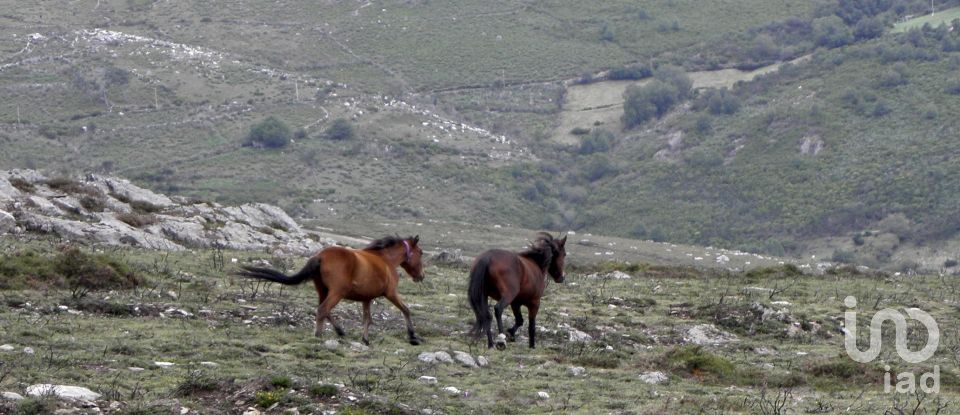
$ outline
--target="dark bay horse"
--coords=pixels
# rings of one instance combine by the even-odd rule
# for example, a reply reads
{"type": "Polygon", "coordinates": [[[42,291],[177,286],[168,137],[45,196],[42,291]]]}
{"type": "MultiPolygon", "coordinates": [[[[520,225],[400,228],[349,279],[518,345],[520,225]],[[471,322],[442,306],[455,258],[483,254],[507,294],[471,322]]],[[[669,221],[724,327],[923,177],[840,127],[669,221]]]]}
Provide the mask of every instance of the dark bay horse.
{"type": "Polygon", "coordinates": [[[526,251],[518,253],[497,249],[486,251],[476,259],[471,270],[468,291],[469,300],[476,317],[476,324],[474,328],[476,334],[486,333],[488,347],[493,347],[493,337],[491,331],[491,318],[488,306],[488,297],[492,297],[498,301],[494,308],[499,333],[503,333],[502,314],[505,307],[510,304],[515,318],[515,325],[508,330],[508,340],[515,341],[515,333],[522,324],[521,306],[526,306],[528,310],[529,326],[529,348],[535,348],[536,317],[546,285],[547,273],[559,284],[564,280],[563,270],[564,266],[566,237],[555,239],[549,233],[539,233],[534,241],[526,251]]]}
{"type": "Polygon", "coordinates": [[[316,315],[315,336],[320,337],[324,327],[324,320],[329,321],[339,336],[344,336],[345,332],[336,322],[330,311],[343,299],[363,302],[363,343],[369,344],[368,333],[371,322],[371,301],[384,296],[399,309],[405,318],[410,344],[419,345],[421,340],[415,333],[408,308],[398,295],[397,288],[400,276],[395,269],[399,266],[417,282],[424,280],[422,257],[422,250],[419,246],[419,236],[409,238],[387,237],[372,241],[368,246],[359,250],[335,246],[325,248],[309,259],[304,267],[292,277],[268,268],[245,266],[236,275],[267,280],[288,285],[297,285],[312,278],[320,301],[316,315]]]}

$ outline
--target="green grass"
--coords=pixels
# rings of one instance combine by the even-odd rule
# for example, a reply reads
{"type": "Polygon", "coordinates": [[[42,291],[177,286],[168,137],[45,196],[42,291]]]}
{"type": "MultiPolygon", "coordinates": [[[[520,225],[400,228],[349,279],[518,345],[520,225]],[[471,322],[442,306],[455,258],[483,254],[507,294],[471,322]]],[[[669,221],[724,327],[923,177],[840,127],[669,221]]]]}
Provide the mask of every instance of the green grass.
{"type": "Polygon", "coordinates": [[[892,31],[894,33],[899,33],[908,31],[914,28],[919,28],[928,24],[933,27],[937,27],[943,24],[949,24],[952,20],[960,18],[960,6],[943,10],[938,10],[935,14],[920,16],[904,21],[896,23],[892,31]]]}
{"type": "MultiPolygon", "coordinates": [[[[24,385],[52,382],[86,386],[123,405],[125,411],[170,411],[173,404],[204,409],[205,413],[226,414],[252,407],[298,408],[301,414],[333,409],[375,413],[438,410],[449,412],[595,413],[631,409],[642,412],[662,410],[664,404],[680,414],[706,410],[750,414],[770,395],[792,392],[800,411],[813,410],[819,402],[844,409],[856,398],[852,413],[879,413],[894,406],[893,396],[883,394],[881,369],[854,363],[843,354],[843,335],[828,323],[843,313],[842,297],[857,295],[864,326],[873,307],[918,307],[932,314],[942,329],[941,347],[930,361],[915,367],[890,358],[897,372],[926,370],[933,363],[942,366],[942,399],[956,400],[957,370],[953,352],[957,315],[949,304],[960,301],[960,294],[949,281],[933,276],[904,277],[846,272],[819,276],[782,269],[745,274],[663,266],[603,264],[596,266],[571,258],[566,284],[549,284],[539,316],[538,349],[526,349],[525,329],[505,351],[488,350],[467,334],[473,317],[466,305],[466,267],[446,265],[428,265],[426,280],[417,285],[404,277],[398,285],[425,345],[407,345],[403,321],[396,309],[385,301],[375,302],[371,350],[351,351],[349,343],[360,339],[359,305],[345,301],[334,310],[348,334],[334,350],[322,343],[336,336],[328,329],[321,340],[312,336],[316,294],[311,287],[262,286],[230,276],[214,266],[212,251],[169,253],[124,249],[114,251],[131,267],[149,273],[147,289],[90,292],[91,300],[138,305],[138,314],[117,315],[86,308],[78,315],[56,310],[70,296],[65,290],[0,290],[0,322],[6,344],[37,349],[37,353],[6,360],[0,390],[22,391],[24,385]],[[687,328],[701,324],[718,324],[713,316],[689,312],[720,303],[737,308],[757,303],[780,308],[795,321],[804,323],[796,334],[737,327],[738,341],[697,347],[683,342],[687,328]],[[416,360],[419,352],[459,350],[489,358],[489,367],[471,370],[452,364],[427,365],[416,360]],[[599,281],[585,277],[589,272],[619,268],[634,274],[634,279],[599,281]],[[778,296],[790,306],[774,306],[750,287],[784,288],[778,296]],[[561,325],[569,325],[594,336],[593,344],[571,343],[561,325]],[[661,370],[671,378],[667,384],[652,386],[638,380],[639,373],[661,370]],[[192,311],[194,318],[161,317],[159,313],[171,307],[192,311]],[[575,378],[566,373],[571,366],[585,366],[587,375],[575,378]],[[439,390],[450,385],[467,392],[454,397],[439,390]],[[438,377],[438,386],[417,382],[422,375],[438,377]],[[168,370],[153,366],[155,360],[177,363],[168,370]],[[536,392],[547,391],[552,398],[538,401],[536,392]],[[202,361],[216,362],[216,368],[199,366],[202,361]],[[176,300],[162,293],[176,291],[176,300]],[[136,373],[128,367],[146,368],[136,373]]],[[[0,412],[38,413],[30,400],[19,409],[6,402],[0,412]]],[[[55,250],[53,243],[35,240],[29,248],[44,251],[55,250]]],[[[226,252],[244,262],[267,254],[226,252]]],[[[27,247],[6,239],[6,246],[27,247]]]]}

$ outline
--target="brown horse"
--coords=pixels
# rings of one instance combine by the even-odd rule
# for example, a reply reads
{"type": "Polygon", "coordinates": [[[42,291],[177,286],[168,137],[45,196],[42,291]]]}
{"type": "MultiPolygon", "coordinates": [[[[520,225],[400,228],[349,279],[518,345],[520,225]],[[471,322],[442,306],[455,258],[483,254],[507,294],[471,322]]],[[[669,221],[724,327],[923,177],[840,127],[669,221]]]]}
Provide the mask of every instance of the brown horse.
{"type": "Polygon", "coordinates": [[[486,333],[488,347],[493,347],[493,337],[491,333],[491,320],[487,300],[488,296],[498,300],[494,308],[499,333],[503,333],[502,312],[507,305],[511,306],[515,319],[515,325],[508,330],[508,341],[515,341],[515,333],[522,324],[521,306],[526,306],[528,310],[529,326],[529,348],[535,348],[536,317],[546,285],[546,274],[550,275],[557,283],[562,283],[564,279],[563,270],[564,266],[566,237],[556,240],[549,233],[539,233],[536,239],[526,251],[517,253],[497,249],[486,251],[475,260],[471,271],[468,292],[469,301],[476,317],[475,334],[486,333]]]}
{"type": "Polygon", "coordinates": [[[245,266],[237,274],[242,276],[262,279],[288,285],[300,284],[309,279],[313,280],[320,301],[316,315],[315,336],[320,337],[324,327],[324,320],[329,321],[339,336],[344,336],[345,332],[336,322],[330,311],[343,299],[363,302],[363,342],[369,345],[368,334],[371,322],[371,301],[384,296],[399,309],[405,318],[410,344],[419,345],[421,340],[415,333],[408,308],[398,295],[397,288],[400,276],[395,268],[402,267],[416,283],[423,280],[422,249],[418,246],[419,236],[410,238],[387,237],[373,241],[363,249],[358,250],[335,246],[326,248],[309,259],[304,267],[296,274],[289,276],[268,268],[245,266]]]}

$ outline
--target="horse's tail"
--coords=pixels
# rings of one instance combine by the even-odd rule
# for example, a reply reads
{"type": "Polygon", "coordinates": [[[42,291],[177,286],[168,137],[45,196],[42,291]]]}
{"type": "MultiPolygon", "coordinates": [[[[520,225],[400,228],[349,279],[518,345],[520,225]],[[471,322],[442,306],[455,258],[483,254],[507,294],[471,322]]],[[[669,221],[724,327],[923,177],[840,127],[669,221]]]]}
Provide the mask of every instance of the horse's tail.
{"type": "Polygon", "coordinates": [[[469,301],[476,317],[476,322],[473,331],[478,334],[490,322],[491,318],[488,305],[488,300],[486,292],[486,282],[490,259],[484,255],[477,259],[472,269],[470,275],[468,293],[469,301]]]}
{"type": "Polygon", "coordinates": [[[304,267],[297,273],[291,276],[288,276],[278,271],[268,268],[263,267],[243,266],[241,267],[243,271],[236,272],[236,275],[266,280],[287,285],[295,285],[300,284],[318,275],[320,271],[320,259],[317,255],[308,260],[304,267]]]}

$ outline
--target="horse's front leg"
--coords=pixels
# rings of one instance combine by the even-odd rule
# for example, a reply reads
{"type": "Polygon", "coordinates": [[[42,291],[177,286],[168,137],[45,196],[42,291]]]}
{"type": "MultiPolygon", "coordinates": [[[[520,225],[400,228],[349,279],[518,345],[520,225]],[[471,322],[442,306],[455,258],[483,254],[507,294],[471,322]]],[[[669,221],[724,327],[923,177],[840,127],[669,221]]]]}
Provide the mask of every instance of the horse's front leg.
{"type": "Polygon", "coordinates": [[[522,326],[524,322],[523,317],[521,313],[521,304],[518,302],[513,302],[511,306],[515,319],[514,326],[507,330],[507,341],[513,342],[516,341],[516,331],[522,326]]]}
{"type": "Polygon", "coordinates": [[[395,289],[386,295],[386,298],[400,310],[404,317],[406,322],[408,335],[410,344],[414,345],[418,345],[422,343],[422,339],[416,336],[414,328],[408,307],[403,303],[395,289]]]}

